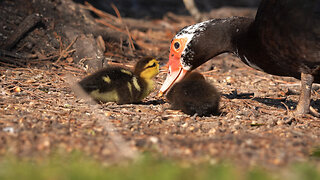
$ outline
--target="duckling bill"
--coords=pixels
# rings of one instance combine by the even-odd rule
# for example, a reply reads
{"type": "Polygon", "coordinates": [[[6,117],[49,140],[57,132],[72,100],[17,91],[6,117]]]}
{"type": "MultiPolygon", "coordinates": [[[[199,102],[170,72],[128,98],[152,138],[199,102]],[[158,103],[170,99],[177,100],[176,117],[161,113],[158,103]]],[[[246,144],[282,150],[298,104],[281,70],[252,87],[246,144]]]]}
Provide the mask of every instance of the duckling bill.
{"type": "Polygon", "coordinates": [[[173,109],[180,109],[185,113],[193,116],[196,112],[198,116],[207,116],[214,115],[219,113],[219,108],[220,94],[214,86],[209,83],[205,81],[205,79],[201,74],[196,72],[191,72],[186,78],[175,84],[172,87],[167,94],[167,98],[173,109]]]}
{"type": "Polygon", "coordinates": [[[106,102],[115,102],[119,104],[135,103],[140,101],[149,95],[154,88],[154,83],[152,79],[155,76],[159,73],[159,64],[157,60],[151,57],[145,57],[137,62],[133,72],[128,69],[120,67],[110,67],[102,69],[86,77],[78,83],[91,97],[97,101],[106,102]]]}

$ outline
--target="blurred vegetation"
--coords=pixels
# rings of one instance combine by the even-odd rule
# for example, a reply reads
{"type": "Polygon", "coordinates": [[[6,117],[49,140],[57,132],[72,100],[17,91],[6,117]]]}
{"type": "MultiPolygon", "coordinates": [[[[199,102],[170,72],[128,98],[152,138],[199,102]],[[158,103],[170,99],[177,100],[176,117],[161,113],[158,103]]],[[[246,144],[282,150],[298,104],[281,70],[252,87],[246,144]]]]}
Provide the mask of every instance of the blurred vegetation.
{"type": "Polygon", "coordinates": [[[186,164],[181,162],[156,158],[149,155],[144,155],[138,160],[129,164],[105,165],[79,153],[73,153],[68,155],[53,155],[49,158],[42,160],[19,160],[11,156],[6,156],[0,160],[0,180],[7,180],[21,179],[28,180],[44,180],[48,179],[53,180],[57,179],[62,180],[102,179],[133,180],[161,180],[163,179],[168,180],[172,179],[177,180],[199,180],[203,179],[218,180],[232,180],[236,179],[245,180],[257,180],[304,179],[308,179],[313,180],[320,179],[320,172],[317,167],[309,163],[293,165],[292,167],[281,168],[281,170],[267,170],[258,167],[247,169],[240,167],[236,167],[227,163],[219,163],[213,165],[209,163],[193,164],[186,164]]]}

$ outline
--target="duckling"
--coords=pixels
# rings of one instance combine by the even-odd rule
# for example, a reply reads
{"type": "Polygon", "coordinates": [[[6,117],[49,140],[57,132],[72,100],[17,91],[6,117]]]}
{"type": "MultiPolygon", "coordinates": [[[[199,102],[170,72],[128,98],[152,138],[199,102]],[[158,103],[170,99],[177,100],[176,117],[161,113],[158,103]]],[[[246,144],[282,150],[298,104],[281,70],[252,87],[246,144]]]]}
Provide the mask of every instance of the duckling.
{"type": "Polygon", "coordinates": [[[115,102],[118,104],[135,103],[140,101],[149,95],[154,88],[154,83],[152,79],[155,76],[159,73],[159,62],[152,57],[147,56],[138,61],[135,66],[134,71],[131,71],[125,68],[119,67],[108,67],[100,70],[91,75],[88,76],[79,82],[79,84],[91,97],[97,101],[106,102],[115,102]]]}
{"type": "Polygon", "coordinates": [[[185,78],[179,82],[173,85],[173,86],[169,91],[166,96],[173,109],[181,109],[185,113],[193,116],[196,112],[199,116],[209,116],[212,114],[218,114],[219,108],[220,94],[214,86],[205,81],[205,78],[200,73],[196,72],[192,72],[185,78]]]}

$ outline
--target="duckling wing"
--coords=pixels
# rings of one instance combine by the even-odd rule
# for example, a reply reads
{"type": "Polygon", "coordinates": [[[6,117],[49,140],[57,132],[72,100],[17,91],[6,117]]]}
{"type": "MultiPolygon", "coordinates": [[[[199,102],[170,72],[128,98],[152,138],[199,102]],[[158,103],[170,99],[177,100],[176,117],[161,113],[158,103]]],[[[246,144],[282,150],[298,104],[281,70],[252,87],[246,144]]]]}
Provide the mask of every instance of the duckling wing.
{"type": "Polygon", "coordinates": [[[82,80],[79,83],[83,89],[87,92],[91,92],[97,90],[100,92],[112,91],[117,83],[113,81],[117,78],[115,78],[120,71],[120,69],[116,68],[106,68],[108,69],[103,69],[99,71],[98,71],[91,75],[86,77],[82,80]]]}
{"type": "Polygon", "coordinates": [[[142,93],[140,78],[135,76],[131,71],[124,69],[115,69],[115,70],[108,74],[111,81],[111,83],[107,85],[109,86],[104,88],[106,89],[105,90],[110,89],[115,90],[118,94],[119,98],[118,102],[119,104],[130,103],[136,102],[140,100],[141,99],[139,99],[142,93]]]}

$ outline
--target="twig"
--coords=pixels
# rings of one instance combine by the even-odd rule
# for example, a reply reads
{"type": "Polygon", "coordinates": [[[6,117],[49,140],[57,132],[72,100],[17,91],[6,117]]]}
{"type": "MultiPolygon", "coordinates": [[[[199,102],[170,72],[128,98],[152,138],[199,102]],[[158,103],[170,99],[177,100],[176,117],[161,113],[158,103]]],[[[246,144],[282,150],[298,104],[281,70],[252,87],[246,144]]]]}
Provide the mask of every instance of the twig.
{"type": "Polygon", "coordinates": [[[105,52],[104,54],[105,56],[109,56],[110,58],[110,60],[112,60],[111,57],[123,58],[124,57],[118,54],[115,54],[111,52],[105,52]]]}
{"type": "Polygon", "coordinates": [[[318,110],[315,110],[311,105],[309,109],[310,109],[310,114],[311,114],[316,117],[320,117],[320,114],[316,111],[318,110]]]}
{"type": "Polygon", "coordinates": [[[38,55],[32,54],[24,54],[12,52],[5,50],[0,49],[0,56],[5,56],[21,59],[27,59],[36,58],[37,56],[38,55]]]}
{"type": "Polygon", "coordinates": [[[216,69],[213,69],[213,70],[202,72],[202,74],[208,74],[214,72],[218,72],[220,70],[216,69]]]}
{"type": "Polygon", "coordinates": [[[135,50],[134,44],[132,38],[132,37],[127,25],[123,22],[119,11],[116,6],[112,3],[111,5],[117,15],[117,16],[119,20],[125,27],[128,37],[131,48],[132,48],[131,51],[135,50]]]}
{"type": "Polygon", "coordinates": [[[102,19],[95,19],[96,22],[104,25],[110,28],[123,33],[125,33],[127,32],[109,23],[102,19]]]}
{"type": "Polygon", "coordinates": [[[124,66],[128,67],[133,68],[133,65],[131,65],[123,63],[112,62],[108,62],[109,65],[113,65],[120,66],[118,65],[123,66],[124,66]]]}
{"type": "Polygon", "coordinates": [[[14,59],[6,57],[2,57],[0,61],[0,63],[2,63],[7,65],[10,64],[8,63],[13,64],[9,66],[16,65],[21,67],[25,66],[25,64],[19,61],[17,60],[19,59],[14,59]]]}
{"type": "Polygon", "coordinates": [[[76,41],[78,37],[77,37],[68,45],[66,49],[63,50],[62,47],[63,49],[62,40],[61,42],[61,37],[59,38],[60,44],[60,51],[59,55],[60,53],[59,57],[55,63],[57,63],[62,59],[60,58],[65,57],[71,53],[75,51],[75,49],[71,50],[69,50],[71,47],[76,41]]]}
{"type": "MultiPolygon", "coordinates": [[[[265,80],[271,80],[278,83],[287,84],[288,86],[293,85],[293,86],[298,85],[298,83],[296,82],[291,82],[283,80],[273,79],[270,77],[266,77],[258,75],[255,76],[265,80]]],[[[300,82],[299,84],[300,85],[300,82]]]]}
{"type": "Polygon", "coordinates": [[[99,16],[103,18],[106,18],[112,20],[116,20],[116,17],[112,15],[102,11],[96,8],[86,1],[85,0],[85,4],[84,2],[85,6],[83,8],[90,10],[97,14],[99,16]]]}
{"type": "Polygon", "coordinates": [[[194,2],[194,0],[183,0],[184,4],[186,8],[189,12],[195,19],[198,23],[199,22],[203,20],[205,19],[201,16],[201,14],[196,6],[194,2]]]}
{"type": "Polygon", "coordinates": [[[287,114],[291,113],[290,112],[290,110],[288,106],[283,102],[280,103],[283,104],[285,107],[287,111],[287,114]]]}
{"type": "Polygon", "coordinates": [[[115,12],[120,22],[123,23],[122,18],[119,11],[117,7],[112,3],[111,6],[115,12]]]}

